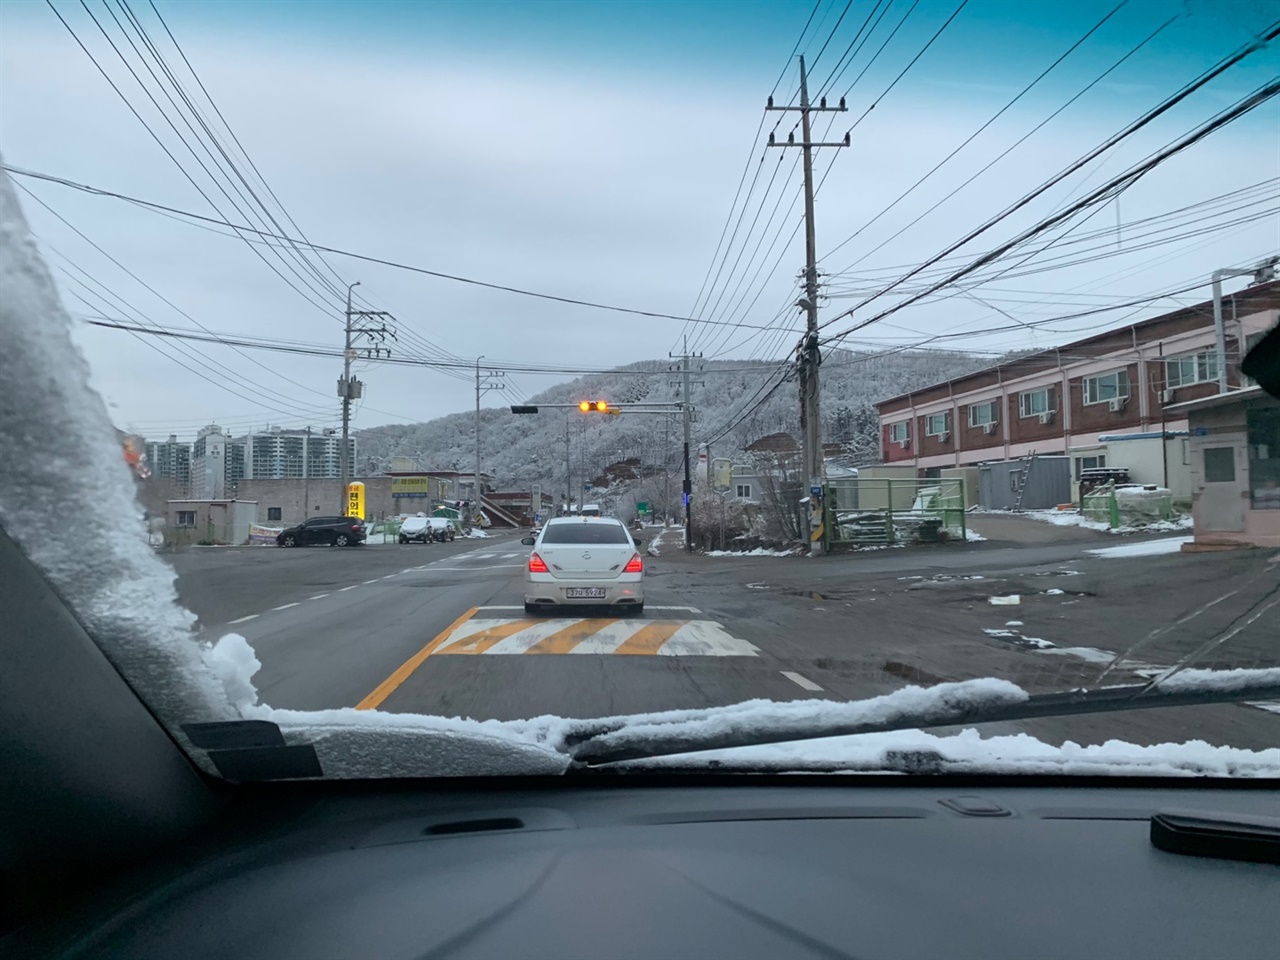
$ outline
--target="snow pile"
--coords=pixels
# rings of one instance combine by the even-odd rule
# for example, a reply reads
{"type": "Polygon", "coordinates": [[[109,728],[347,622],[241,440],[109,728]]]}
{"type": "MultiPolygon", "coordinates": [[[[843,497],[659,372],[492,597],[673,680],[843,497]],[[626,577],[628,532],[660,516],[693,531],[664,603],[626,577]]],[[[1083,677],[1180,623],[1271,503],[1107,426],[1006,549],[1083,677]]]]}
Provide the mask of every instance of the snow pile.
{"type": "Polygon", "coordinates": [[[1176,553],[1181,551],[1182,545],[1193,541],[1194,537],[1188,536],[1183,536],[1146,541],[1105,548],[1095,549],[1087,551],[1091,556],[1107,558],[1125,558],[1162,555],[1176,553]]]}
{"type": "Polygon", "coordinates": [[[646,751],[657,749],[704,750],[723,738],[748,737],[766,731],[798,738],[830,730],[833,724],[877,726],[906,720],[925,724],[955,719],[958,723],[977,711],[1025,702],[1029,695],[1015,684],[994,677],[960,682],[939,684],[929,688],[911,686],[874,698],[853,702],[806,700],[779,703],[767,700],[753,700],[726,707],[703,710],[681,710],[631,716],[601,721],[569,721],[564,735],[575,740],[594,733],[594,743],[604,750],[627,749],[646,751]]]}
{"type": "Polygon", "coordinates": [[[966,526],[965,531],[965,540],[969,542],[985,542],[989,539],[966,526]]]}
{"type": "Polygon", "coordinates": [[[1112,528],[1108,522],[1093,520],[1074,510],[1030,510],[1022,512],[1025,517],[1061,526],[1076,526],[1100,532],[1122,535],[1149,532],[1177,532],[1193,529],[1193,518],[1188,514],[1168,520],[1160,520],[1142,524],[1125,524],[1112,528]]]}
{"type": "Polygon", "coordinates": [[[960,774],[969,773],[1020,775],[1026,774],[1275,778],[1280,774],[1280,747],[1258,751],[1216,746],[1200,741],[1142,746],[1114,740],[1098,745],[1082,746],[1068,740],[1059,747],[1025,734],[984,737],[972,727],[950,736],[908,730],[837,737],[811,741],[705,751],[695,755],[632,761],[617,765],[630,769],[704,769],[721,765],[762,771],[834,771],[851,773],[881,771],[960,774]]]}
{"type": "Polygon", "coordinates": [[[1185,692],[1213,690],[1239,690],[1249,686],[1265,683],[1280,684],[1280,668],[1256,668],[1223,670],[1191,669],[1183,670],[1157,682],[1159,689],[1166,692],[1185,692]]]}
{"type": "Polygon", "coordinates": [[[117,434],[101,398],[89,386],[89,368],[70,338],[71,321],[59,301],[52,279],[35,246],[7,174],[0,176],[0,385],[0,525],[45,576],[72,609],[111,662],[173,731],[181,721],[234,719],[234,714],[218,683],[206,667],[193,632],[194,616],[177,604],[174,571],[155,554],[117,434]],[[74,537],[68,534],[67,516],[76,516],[74,537]]]}
{"type": "Polygon", "coordinates": [[[776,549],[758,547],[753,549],[743,551],[713,550],[704,552],[704,556],[713,557],[737,557],[760,556],[782,557],[795,556],[800,552],[800,548],[776,549]]]}
{"type": "Polygon", "coordinates": [[[1020,595],[1016,594],[1001,596],[992,596],[988,598],[988,602],[993,605],[1020,605],[1021,601],[1020,595]]]}
{"type": "Polygon", "coordinates": [[[466,535],[468,538],[486,538],[490,535],[478,527],[472,527],[466,535]]]}
{"type": "Polygon", "coordinates": [[[666,530],[664,529],[656,534],[647,546],[646,551],[650,557],[659,557],[659,546],[666,530]]]}

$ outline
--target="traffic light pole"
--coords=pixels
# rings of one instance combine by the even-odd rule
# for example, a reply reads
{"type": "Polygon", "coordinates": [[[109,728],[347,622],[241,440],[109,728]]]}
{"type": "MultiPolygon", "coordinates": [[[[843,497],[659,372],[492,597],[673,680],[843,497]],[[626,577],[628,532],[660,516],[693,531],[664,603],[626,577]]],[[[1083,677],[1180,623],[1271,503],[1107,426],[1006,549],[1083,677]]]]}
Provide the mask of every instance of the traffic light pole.
{"type": "Polygon", "coordinates": [[[685,526],[685,544],[687,553],[692,553],[691,504],[690,445],[691,439],[691,408],[689,402],[690,381],[689,358],[687,347],[682,359],[682,376],[683,390],[682,394],[683,430],[683,456],[684,466],[683,491],[685,526]]]}

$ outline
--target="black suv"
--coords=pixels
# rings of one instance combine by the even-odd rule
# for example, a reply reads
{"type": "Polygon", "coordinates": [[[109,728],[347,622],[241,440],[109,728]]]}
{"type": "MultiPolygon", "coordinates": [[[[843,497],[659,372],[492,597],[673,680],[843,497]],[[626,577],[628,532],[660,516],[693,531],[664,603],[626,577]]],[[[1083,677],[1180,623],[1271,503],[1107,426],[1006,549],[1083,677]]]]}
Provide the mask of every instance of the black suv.
{"type": "Polygon", "coordinates": [[[361,544],[367,536],[361,520],[356,517],[313,517],[301,524],[281,531],[276,538],[277,545],[288,547],[317,544],[344,546],[361,544]]]}

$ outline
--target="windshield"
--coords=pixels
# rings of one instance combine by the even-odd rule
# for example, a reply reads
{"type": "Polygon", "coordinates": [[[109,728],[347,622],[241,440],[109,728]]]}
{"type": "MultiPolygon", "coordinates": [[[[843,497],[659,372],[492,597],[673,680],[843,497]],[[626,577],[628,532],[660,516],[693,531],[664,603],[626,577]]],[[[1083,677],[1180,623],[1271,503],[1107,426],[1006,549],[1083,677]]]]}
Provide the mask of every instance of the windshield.
{"type": "Polygon", "coordinates": [[[318,777],[499,775],[649,765],[667,769],[1205,774],[1280,774],[1280,401],[1241,366],[1279,321],[1280,155],[1275,151],[1280,53],[1265,5],[1174,2],[1045,5],[969,2],[724,4],[328,3],[319,19],[297,5],[179,3],[86,5],[3,4],[0,117],[0,529],[37,566],[137,694],[206,772],[221,777],[217,721],[315,751],[318,777]]]}

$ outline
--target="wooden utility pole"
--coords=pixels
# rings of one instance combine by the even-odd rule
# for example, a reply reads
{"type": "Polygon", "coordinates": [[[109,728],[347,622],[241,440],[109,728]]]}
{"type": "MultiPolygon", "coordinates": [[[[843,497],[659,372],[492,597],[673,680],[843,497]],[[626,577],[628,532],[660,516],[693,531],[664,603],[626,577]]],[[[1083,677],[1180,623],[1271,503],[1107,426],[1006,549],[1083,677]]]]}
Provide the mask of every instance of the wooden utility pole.
{"type": "Polygon", "coordinates": [[[843,96],[836,107],[828,107],[825,95],[815,107],[809,101],[804,55],[799,58],[800,72],[800,107],[775,106],[771,96],[768,100],[766,110],[801,113],[802,140],[798,143],[790,132],[786,142],[778,142],[772,132],[769,137],[769,147],[802,147],[803,160],[806,239],[805,296],[797,303],[806,313],[806,331],[797,351],[800,390],[803,461],[809,496],[811,554],[822,553],[821,503],[820,499],[824,477],[820,412],[818,325],[818,277],[816,263],[816,246],[812,152],[813,147],[848,147],[851,135],[847,132],[842,142],[816,143],[811,140],[811,114],[815,112],[843,112],[847,110],[843,96]]]}
{"type": "Polygon", "coordinates": [[[340,504],[339,515],[345,515],[347,508],[347,488],[352,473],[349,448],[349,431],[352,401],[363,396],[363,381],[351,378],[351,363],[362,354],[370,360],[391,356],[391,349],[383,345],[388,337],[396,339],[395,330],[387,325],[384,318],[391,318],[391,313],[384,311],[368,311],[354,310],[352,304],[352,292],[358,281],[348,285],[344,327],[343,373],[338,383],[338,394],[342,401],[341,447],[339,453],[340,504]],[[378,341],[377,345],[357,346],[362,337],[378,341]],[[367,321],[378,320],[378,325],[374,326],[367,321]]]}

